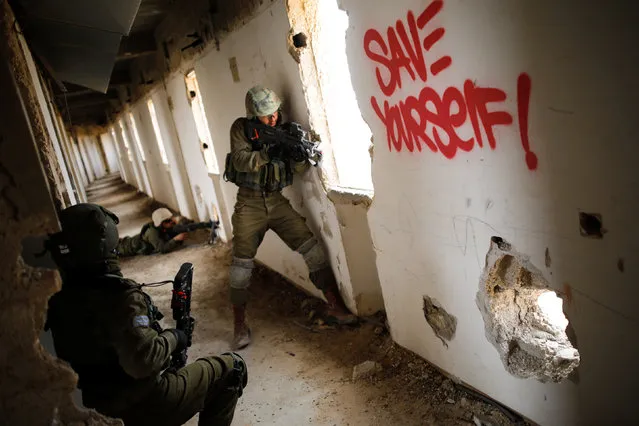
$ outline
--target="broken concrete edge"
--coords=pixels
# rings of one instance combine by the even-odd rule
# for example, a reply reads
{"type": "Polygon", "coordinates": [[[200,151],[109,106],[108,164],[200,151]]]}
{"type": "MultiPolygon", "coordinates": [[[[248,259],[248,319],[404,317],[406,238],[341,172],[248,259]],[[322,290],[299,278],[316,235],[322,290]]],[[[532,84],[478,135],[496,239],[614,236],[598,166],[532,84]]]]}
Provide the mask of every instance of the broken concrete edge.
{"type": "Polygon", "coordinates": [[[30,77],[30,73],[25,56],[30,52],[24,52],[21,42],[18,37],[19,31],[18,23],[8,1],[0,5],[0,31],[4,36],[6,44],[2,46],[12,70],[14,80],[20,91],[23,102],[23,106],[31,123],[32,132],[39,152],[49,187],[49,191],[55,206],[58,210],[62,206],[63,198],[56,184],[56,179],[60,173],[52,142],[45,128],[44,121],[37,97],[30,77]]]}
{"type": "Polygon", "coordinates": [[[327,189],[327,195],[330,201],[337,205],[363,205],[366,210],[369,209],[373,201],[373,191],[361,189],[343,187],[339,186],[329,186],[327,189]]]}
{"type": "Polygon", "coordinates": [[[552,317],[539,303],[540,296],[548,292],[558,293],[552,289],[540,270],[531,263],[529,257],[516,251],[511,244],[499,237],[492,237],[489,251],[486,256],[486,264],[479,281],[479,290],[476,296],[476,303],[483,317],[487,340],[497,349],[505,369],[516,378],[534,378],[543,383],[551,382],[558,383],[568,378],[579,365],[580,359],[578,350],[574,348],[566,333],[567,327],[552,317]]]}

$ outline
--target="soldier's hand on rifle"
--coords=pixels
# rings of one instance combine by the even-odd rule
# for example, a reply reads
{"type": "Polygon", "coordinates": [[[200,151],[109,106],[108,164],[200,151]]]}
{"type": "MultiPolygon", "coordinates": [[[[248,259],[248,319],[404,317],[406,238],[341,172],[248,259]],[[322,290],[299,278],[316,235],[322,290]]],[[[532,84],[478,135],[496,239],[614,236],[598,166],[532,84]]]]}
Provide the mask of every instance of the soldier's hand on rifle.
{"type": "Polygon", "coordinates": [[[175,349],[174,352],[179,352],[187,348],[188,346],[188,338],[185,332],[179,329],[170,329],[171,332],[175,335],[177,340],[177,344],[175,349]]]}
{"type": "Polygon", "coordinates": [[[175,236],[173,239],[177,241],[184,241],[186,238],[188,234],[189,233],[184,232],[175,236]]]}

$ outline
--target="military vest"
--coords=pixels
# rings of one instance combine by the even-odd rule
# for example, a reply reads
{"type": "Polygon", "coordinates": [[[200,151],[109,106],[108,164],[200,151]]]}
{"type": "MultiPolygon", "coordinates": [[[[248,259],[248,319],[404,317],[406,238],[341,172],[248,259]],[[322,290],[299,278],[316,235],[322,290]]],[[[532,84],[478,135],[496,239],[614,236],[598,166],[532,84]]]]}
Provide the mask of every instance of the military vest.
{"type": "MultiPolygon", "coordinates": [[[[263,190],[271,192],[275,191],[279,191],[293,183],[293,172],[289,161],[283,161],[279,159],[271,159],[268,163],[264,165],[256,172],[241,172],[236,169],[233,163],[231,152],[226,155],[225,164],[224,179],[235,184],[239,187],[244,187],[259,191],[263,190]]],[[[248,126],[245,124],[245,133],[250,143],[251,140],[248,131],[248,126]]]]}

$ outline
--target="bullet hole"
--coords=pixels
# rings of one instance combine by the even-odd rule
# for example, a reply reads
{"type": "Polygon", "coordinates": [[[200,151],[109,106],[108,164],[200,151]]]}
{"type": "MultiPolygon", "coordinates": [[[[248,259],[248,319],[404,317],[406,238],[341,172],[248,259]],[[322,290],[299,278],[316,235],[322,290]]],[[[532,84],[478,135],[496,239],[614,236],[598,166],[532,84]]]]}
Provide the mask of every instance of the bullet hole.
{"type": "Polygon", "coordinates": [[[580,363],[580,355],[567,333],[569,322],[563,312],[563,299],[552,289],[540,270],[530,262],[529,257],[516,251],[509,243],[502,238],[494,236],[491,240],[491,245],[486,257],[486,264],[480,280],[476,301],[485,323],[486,338],[495,346],[505,368],[511,375],[522,378],[533,378],[543,382],[560,382],[570,378],[580,363]]]}
{"type": "Polygon", "coordinates": [[[594,214],[581,212],[579,213],[580,231],[581,235],[585,237],[601,239],[605,231],[603,228],[602,220],[602,216],[599,214],[594,214]]]}
{"type": "Polygon", "coordinates": [[[307,46],[307,36],[303,33],[302,32],[295,34],[293,37],[293,45],[297,48],[303,48],[307,46]]]}
{"type": "Polygon", "coordinates": [[[446,347],[448,347],[447,341],[452,340],[456,332],[457,318],[445,311],[441,304],[436,300],[427,296],[423,296],[423,309],[425,318],[433,331],[446,347]]]}
{"type": "Polygon", "coordinates": [[[202,148],[204,149],[208,149],[208,144],[204,143],[202,143],[202,148]]]}
{"type": "Polygon", "coordinates": [[[194,90],[190,90],[192,91],[189,91],[189,94],[192,100],[194,98],[198,95],[197,94],[194,90]]]}
{"type": "Polygon", "coordinates": [[[625,262],[623,258],[619,258],[617,263],[617,267],[620,272],[625,272],[625,262]]]}
{"type": "Polygon", "coordinates": [[[552,267],[551,266],[551,259],[549,251],[549,248],[546,248],[545,253],[545,266],[548,268],[552,267]]]}

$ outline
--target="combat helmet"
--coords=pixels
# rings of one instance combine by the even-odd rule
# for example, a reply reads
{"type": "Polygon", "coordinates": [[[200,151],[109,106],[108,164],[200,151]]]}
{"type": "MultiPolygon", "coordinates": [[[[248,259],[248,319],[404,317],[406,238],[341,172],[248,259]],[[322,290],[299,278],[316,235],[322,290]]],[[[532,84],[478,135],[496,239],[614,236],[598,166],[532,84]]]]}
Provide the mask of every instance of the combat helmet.
{"type": "Polygon", "coordinates": [[[67,208],[61,211],[59,217],[62,230],[50,237],[47,243],[47,248],[52,254],[54,260],[61,269],[68,269],[88,267],[103,263],[108,260],[117,258],[115,250],[119,241],[117,226],[119,219],[113,212],[97,204],[82,203],[67,208]]]}
{"type": "Polygon", "coordinates": [[[250,119],[261,116],[267,116],[272,114],[279,110],[282,103],[280,99],[274,91],[268,88],[258,85],[257,85],[248,90],[245,98],[246,116],[250,119]]]}

